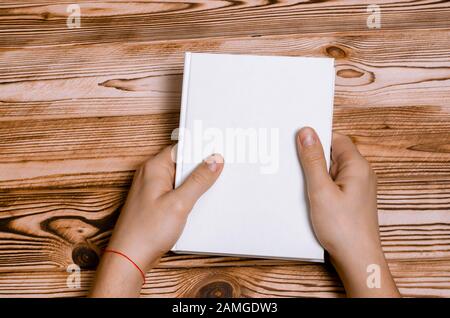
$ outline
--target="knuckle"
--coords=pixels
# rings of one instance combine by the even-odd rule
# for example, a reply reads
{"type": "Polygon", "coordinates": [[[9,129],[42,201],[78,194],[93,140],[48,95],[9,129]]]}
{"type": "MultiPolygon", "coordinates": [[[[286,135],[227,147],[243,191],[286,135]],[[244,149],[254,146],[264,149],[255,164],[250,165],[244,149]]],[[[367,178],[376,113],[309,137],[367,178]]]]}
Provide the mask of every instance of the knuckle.
{"type": "Polygon", "coordinates": [[[204,185],[208,184],[208,177],[204,174],[198,171],[195,171],[191,174],[191,178],[193,182],[200,185],[204,185]]]}
{"type": "Polygon", "coordinates": [[[371,169],[369,162],[363,157],[362,156],[358,158],[357,157],[356,162],[357,168],[361,171],[368,174],[371,169]]]}
{"type": "Polygon", "coordinates": [[[323,187],[317,191],[316,190],[312,191],[308,191],[308,196],[311,201],[315,203],[322,203],[327,204],[327,203],[332,201],[334,193],[327,187],[323,187]]]}
{"type": "Polygon", "coordinates": [[[358,161],[358,169],[363,177],[371,181],[377,182],[377,176],[371,165],[369,161],[368,161],[364,158],[360,158],[362,159],[358,161]]]}
{"type": "Polygon", "coordinates": [[[154,170],[152,160],[146,160],[139,168],[139,172],[145,176],[151,175],[149,174],[154,170]]]}
{"type": "Polygon", "coordinates": [[[318,151],[311,151],[305,154],[305,161],[310,165],[317,165],[322,163],[323,159],[323,155],[318,151]]]}
{"type": "Polygon", "coordinates": [[[182,215],[187,211],[188,207],[186,203],[182,198],[174,196],[169,196],[159,201],[161,210],[165,211],[169,211],[174,215],[182,215]]]}
{"type": "Polygon", "coordinates": [[[186,204],[182,201],[181,200],[177,200],[173,203],[172,208],[176,214],[180,214],[178,213],[183,213],[187,208],[186,204]]]}

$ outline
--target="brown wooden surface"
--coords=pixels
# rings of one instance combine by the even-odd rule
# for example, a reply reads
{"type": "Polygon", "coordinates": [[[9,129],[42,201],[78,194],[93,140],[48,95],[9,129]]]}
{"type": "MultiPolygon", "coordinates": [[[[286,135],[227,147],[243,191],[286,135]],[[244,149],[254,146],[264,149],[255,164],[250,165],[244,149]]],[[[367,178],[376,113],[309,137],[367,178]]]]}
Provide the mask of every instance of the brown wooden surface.
{"type": "MultiPolygon", "coordinates": [[[[66,24],[66,6],[73,2],[25,0],[0,2],[0,296],[84,296],[90,285],[99,250],[105,246],[137,165],[169,142],[171,130],[177,127],[184,51],[336,57],[337,66],[334,129],[352,136],[361,151],[371,162],[379,178],[378,196],[382,243],[396,282],[404,296],[450,296],[450,3],[445,1],[377,1],[382,11],[382,29],[369,30],[366,25],[368,1],[258,1],[107,1],[80,1],[82,12],[82,29],[67,29],[66,24]],[[83,267],[81,289],[68,289],[66,267],[75,262],[83,267]]],[[[142,296],[223,296],[252,297],[297,296],[342,297],[346,294],[332,269],[321,265],[296,262],[169,254],[149,275],[142,296]]]]}

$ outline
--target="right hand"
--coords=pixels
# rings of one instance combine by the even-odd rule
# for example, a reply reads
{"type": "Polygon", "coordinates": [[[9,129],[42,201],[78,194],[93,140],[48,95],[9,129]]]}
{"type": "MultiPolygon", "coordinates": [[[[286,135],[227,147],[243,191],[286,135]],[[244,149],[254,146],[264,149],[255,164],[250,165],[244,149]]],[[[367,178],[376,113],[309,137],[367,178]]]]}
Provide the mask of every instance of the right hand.
{"type": "Polygon", "coordinates": [[[332,146],[332,152],[331,177],[327,170],[322,146],[316,133],[310,128],[304,128],[298,133],[297,143],[300,159],[306,180],[308,195],[310,202],[312,224],[319,241],[332,257],[355,254],[355,249],[368,250],[375,250],[381,248],[378,231],[377,205],[376,198],[376,176],[369,164],[360,153],[348,137],[337,133],[333,133],[332,146]]]}
{"type": "MultiPolygon", "coordinates": [[[[377,263],[384,272],[385,286],[393,283],[380,243],[377,207],[377,183],[376,176],[367,160],[360,154],[356,147],[348,137],[337,133],[333,133],[332,146],[332,161],[330,175],[328,172],[322,146],[316,133],[312,128],[306,127],[299,131],[297,138],[297,145],[299,156],[304,172],[310,204],[311,221],[315,233],[320,243],[328,251],[332,262],[345,284],[357,286],[346,286],[347,293],[351,295],[352,291],[359,290],[352,295],[361,296],[375,295],[365,289],[368,265],[377,263]]],[[[396,288],[394,284],[393,293],[388,294],[395,297],[396,288]]],[[[388,292],[384,290],[384,294],[374,294],[382,297],[388,292]]]]}

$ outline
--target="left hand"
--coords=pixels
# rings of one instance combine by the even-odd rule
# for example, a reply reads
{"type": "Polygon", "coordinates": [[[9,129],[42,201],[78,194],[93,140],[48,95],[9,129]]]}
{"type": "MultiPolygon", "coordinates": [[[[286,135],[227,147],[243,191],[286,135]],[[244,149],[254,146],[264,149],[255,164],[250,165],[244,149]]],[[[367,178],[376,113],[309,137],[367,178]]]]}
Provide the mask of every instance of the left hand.
{"type": "MultiPolygon", "coordinates": [[[[219,176],[223,168],[223,159],[219,154],[212,155],[203,161],[184,182],[184,183],[174,190],[175,164],[171,154],[174,147],[169,146],[147,161],[136,171],[132,185],[127,198],[113,232],[108,248],[122,253],[129,257],[144,272],[150,270],[165,252],[170,250],[179,238],[185,225],[189,213],[198,199],[212,186],[219,176]]],[[[90,294],[93,297],[129,297],[138,296],[142,285],[142,276],[133,264],[121,256],[113,253],[105,253],[98,268],[95,282],[90,294]]]]}
{"type": "Polygon", "coordinates": [[[223,158],[219,155],[212,155],[200,164],[181,186],[174,190],[175,164],[171,154],[174,147],[170,146],[152,158],[147,161],[137,170],[128,196],[114,230],[108,249],[118,250],[125,254],[140,266],[144,271],[148,271],[157,260],[165,253],[171,249],[181,235],[189,213],[200,196],[210,188],[219,176],[223,168],[223,158]]]}

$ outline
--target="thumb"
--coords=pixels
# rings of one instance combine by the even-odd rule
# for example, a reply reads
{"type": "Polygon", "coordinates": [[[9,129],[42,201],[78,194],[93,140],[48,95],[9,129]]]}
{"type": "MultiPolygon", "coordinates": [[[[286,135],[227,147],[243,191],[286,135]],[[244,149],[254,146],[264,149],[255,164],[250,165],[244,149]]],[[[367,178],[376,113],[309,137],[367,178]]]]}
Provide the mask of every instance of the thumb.
{"type": "Polygon", "coordinates": [[[220,175],[223,169],[224,163],[223,157],[219,154],[213,154],[204,160],[186,179],[178,188],[173,191],[174,197],[179,201],[183,208],[184,212],[188,214],[198,199],[213,185],[220,175]]]}
{"type": "Polygon", "coordinates": [[[323,188],[333,183],[331,178],[328,173],[322,145],[315,131],[309,127],[304,127],[299,132],[296,139],[297,141],[297,147],[299,156],[303,169],[309,194],[323,190],[323,188]]]}

